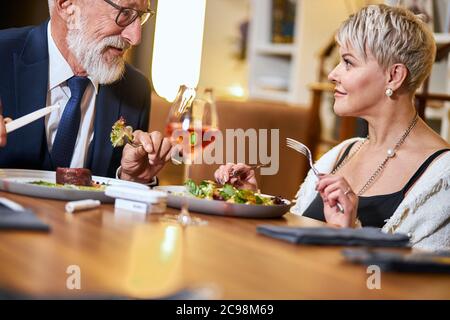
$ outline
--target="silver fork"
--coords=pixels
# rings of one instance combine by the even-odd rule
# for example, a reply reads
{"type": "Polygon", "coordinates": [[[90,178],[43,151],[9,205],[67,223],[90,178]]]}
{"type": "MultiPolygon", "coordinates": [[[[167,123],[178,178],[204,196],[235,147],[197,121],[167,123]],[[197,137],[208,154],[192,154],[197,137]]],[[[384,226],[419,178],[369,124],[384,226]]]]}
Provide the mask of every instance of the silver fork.
{"type": "Polygon", "coordinates": [[[130,144],[132,147],[137,148],[142,146],[143,145],[139,143],[139,144],[136,143],[129,139],[128,136],[127,137],[125,134],[124,139],[125,144],[130,144]]]}
{"type": "MultiPolygon", "coordinates": [[[[130,145],[135,148],[138,148],[143,146],[140,142],[139,144],[132,141],[126,136],[124,138],[125,143],[130,145]]],[[[179,165],[183,163],[179,160],[173,157],[171,157],[172,162],[177,165],[179,165]]]]}
{"type": "MultiPolygon", "coordinates": [[[[315,167],[313,163],[312,156],[312,154],[310,150],[307,146],[300,142],[296,140],[291,138],[287,138],[286,140],[287,144],[288,147],[302,154],[308,158],[310,166],[317,178],[319,178],[319,172],[315,167]]],[[[337,203],[337,206],[340,212],[344,213],[344,209],[340,203],[337,203]]]]}
{"type": "Polygon", "coordinates": [[[291,148],[307,157],[309,161],[310,166],[316,176],[319,177],[319,172],[315,167],[312,160],[312,154],[310,150],[307,146],[300,142],[291,138],[286,138],[287,145],[290,149],[291,148]]]}

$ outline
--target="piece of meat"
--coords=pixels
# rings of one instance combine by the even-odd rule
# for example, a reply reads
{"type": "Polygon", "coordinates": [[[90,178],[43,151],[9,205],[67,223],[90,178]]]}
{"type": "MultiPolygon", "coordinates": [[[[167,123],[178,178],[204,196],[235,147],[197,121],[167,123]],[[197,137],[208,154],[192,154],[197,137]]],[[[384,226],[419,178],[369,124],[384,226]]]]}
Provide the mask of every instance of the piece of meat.
{"type": "Polygon", "coordinates": [[[92,175],[90,169],[80,168],[62,168],[58,167],[56,170],[56,184],[68,184],[80,186],[92,186],[92,175]]]}

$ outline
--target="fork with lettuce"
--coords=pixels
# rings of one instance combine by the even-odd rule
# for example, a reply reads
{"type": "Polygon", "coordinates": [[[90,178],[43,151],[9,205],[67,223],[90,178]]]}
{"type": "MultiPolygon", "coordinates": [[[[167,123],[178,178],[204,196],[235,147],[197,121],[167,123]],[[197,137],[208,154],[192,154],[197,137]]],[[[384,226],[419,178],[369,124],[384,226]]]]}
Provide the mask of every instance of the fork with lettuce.
{"type": "Polygon", "coordinates": [[[121,147],[125,145],[127,143],[132,143],[134,138],[133,135],[133,129],[131,126],[127,126],[124,118],[120,116],[120,119],[116,121],[112,127],[112,130],[110,135],[110,139],[113,147],[121,147]]]}

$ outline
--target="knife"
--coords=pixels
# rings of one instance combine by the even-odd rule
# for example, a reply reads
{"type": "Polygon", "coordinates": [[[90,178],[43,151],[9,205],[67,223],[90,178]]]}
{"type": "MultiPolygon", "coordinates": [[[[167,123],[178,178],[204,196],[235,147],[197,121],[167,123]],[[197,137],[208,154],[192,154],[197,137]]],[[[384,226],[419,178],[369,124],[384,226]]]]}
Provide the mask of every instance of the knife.
{"type": "Polygon", "coordinates": [[[6,132],[9,133],[30,123],[60,108],[60,104],[54,104],[56,105],[49,106],[38,110],[28,114],[10,122],[5,125],[6,129],[6,132]]]}

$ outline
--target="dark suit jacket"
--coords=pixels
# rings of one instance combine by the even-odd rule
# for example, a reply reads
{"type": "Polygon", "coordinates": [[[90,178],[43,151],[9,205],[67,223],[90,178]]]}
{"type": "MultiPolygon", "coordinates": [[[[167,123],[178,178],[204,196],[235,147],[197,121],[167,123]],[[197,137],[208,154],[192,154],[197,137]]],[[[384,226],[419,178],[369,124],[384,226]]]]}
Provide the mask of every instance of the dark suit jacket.
{"type": "MultiPolygon", "coordinates": [[[[39,26],[0,30],[0,96],[3,102],[3,116],[16,119],[45,106],[48,88],[48,74],[49,62],[47,38],[47,21],[39,26]]],[[[113,149],[109,137],[112,125],[122,115],[134,129],[148,131],[150,104],[150,88],[148,80],[139,72],[128,64],[124,77],[113,85],[100,85],[96,101],[94,133],[94,138],[89,148],[87,163],[86,167],[90,169],[94,175],[114,177],[121,160],[122,148],[113,149]]],[[[0,168],[13,168],[54,170],[45,158],[48,154],[47,148],[44,117],[9,134],[7,146],[0,149],[0,168]]]]}

